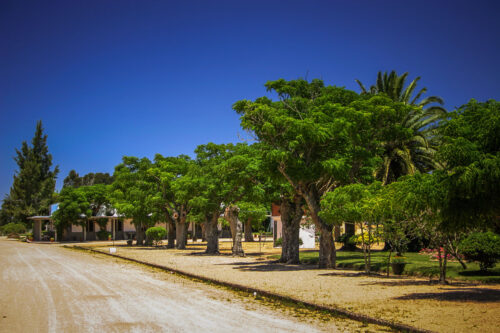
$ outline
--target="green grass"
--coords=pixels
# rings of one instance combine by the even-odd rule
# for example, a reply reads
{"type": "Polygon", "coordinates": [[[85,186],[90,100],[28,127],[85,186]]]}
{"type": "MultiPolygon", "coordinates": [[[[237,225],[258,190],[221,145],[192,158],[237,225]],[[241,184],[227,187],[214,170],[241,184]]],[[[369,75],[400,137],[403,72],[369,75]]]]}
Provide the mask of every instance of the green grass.
{"type": "MultiPolygon", "coordinates": [[[[500,283],[500,267],[498,266],[492,269],[484,276],[479,270],[479,265],[476,263],[467,263],[467,270],[463,270],[459,262],[452,261],[447,263],[447,278],[453,279],[500,283]]],[[[416,253],[405,253],[407,264],[405,268],[404,274],[421,276],[434,277],[439,276],[439,262],[431,260],[429,256],[416,253]]],[[[364,270],[364,261],[362,252],[341,251],[337,251],[337,266],[340,268],[349,268],[359,270],[364,270]]],[[[387,258],[389,253],[385,251],[372,252],[371,263],[371,270],[375,272],[385,272],[387,268],[387,258]]],[[[307,264],[316,264],[318,261],[319,251],[304,251],[299,253],[301,262],[307,264]]],[[[279,259],[279,254],[269,257],[273,259],[279,259]]]]}

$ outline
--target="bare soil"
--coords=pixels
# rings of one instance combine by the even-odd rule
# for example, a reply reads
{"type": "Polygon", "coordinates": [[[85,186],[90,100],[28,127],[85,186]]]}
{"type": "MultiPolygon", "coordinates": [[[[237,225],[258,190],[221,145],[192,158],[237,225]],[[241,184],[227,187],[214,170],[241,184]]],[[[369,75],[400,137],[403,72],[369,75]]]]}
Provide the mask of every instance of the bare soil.
{"type": "MultiPolygon", "coordinates": [[[[207,285],[158,270],[102,255],[92,255],[48,244],[29,244],[0,238],[0,332],[193,332],[241,332],[284,331],[288,332],[353,331],[366,332],[384,330],[384,328],[321,314],[311,311],[280,306],[272,302],[260,301],[249,295],[207,285]]],[[[137,250],[149,253],[158,251],[137,250]]]]}
{"type": "MultiPolygon", "coordinates": [[[[279,253],[280,249],[272,249],[272,243],[261,244],[259,253],[259,243],[245,243],[245,251],[248,255],[244,258],[229,256],[231,242],[221,242],[221,255],[209,256],[203,254],[204,245],[199,243],[189,245],[187,250],[177,250],[146,247],[132,247],[118,246],[117,250],[120,255],[220,280],[248,286],[286,295],[317,304],[337,307],[379,318],[395,321],[423,329],[441,332],[500,332],[500,285],[481,285],[469,283],[455,282],[449,285],[441,285],[430,283],[428,279],[412,278],[387,277],[380,275],[365,275],[361,272],[346,270],[320,270],[310,265],[286,265],[273,262],[265,257],[271,253],[279,253]]],[[[108,251],[101,245],[98,249],[108,251]]]]}

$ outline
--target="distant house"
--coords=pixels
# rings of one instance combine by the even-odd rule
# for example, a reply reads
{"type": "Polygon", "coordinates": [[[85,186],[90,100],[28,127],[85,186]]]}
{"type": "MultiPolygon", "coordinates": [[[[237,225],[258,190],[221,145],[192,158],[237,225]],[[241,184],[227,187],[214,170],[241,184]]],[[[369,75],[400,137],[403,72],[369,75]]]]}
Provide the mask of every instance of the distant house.
{"type": "MultiPolygon", "coordinates": [[[[61,241],[89,241],[98,240],[98,233],[102,230],[109,232],[114,240],[123,240],[135,237],[136,230],[131,218],[126,218],[117,214],[116,210],[110,212],[105,209],[101,209],[96,215],[88,218],[83,216],[86,220],[86,226],[72,224],[64,229],[61,241]]],[[[42,230],[53,233],[56,241],[58,241],[52,214],[57,210],[58,205],[56,204],[51,206],[50,212],[50,216],[34,216],[27,218],[33,221],[33,237],[35,241],[39,241],[43,239],[42,234],[42,230]]],[[[157,222],[157,226],[162,226],[164,223],[157,222]]]]}

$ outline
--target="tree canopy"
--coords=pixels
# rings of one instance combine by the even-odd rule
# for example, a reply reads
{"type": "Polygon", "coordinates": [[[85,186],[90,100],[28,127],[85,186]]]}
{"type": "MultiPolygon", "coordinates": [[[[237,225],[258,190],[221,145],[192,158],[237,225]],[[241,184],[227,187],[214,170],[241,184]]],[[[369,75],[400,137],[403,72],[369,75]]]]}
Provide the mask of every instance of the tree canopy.
{"type": "Polygon", "coordinates": [[[38,121],[36,127],[35,133],[30,146],[25,140],[22,144],[20,149],[16,149],[16,155],[15,159],[18,169],[15,174],[9,195],[5,198],[2,207],[3,220],[28,224],[27,217],[35,215],[48,215],[50,204],[53,204],[56,179],[59,171],[58,167],[51,169],[52,165],[52,155],[49,153],[47,143],[47,136],[43,131],[42,121],[38,121]]]}

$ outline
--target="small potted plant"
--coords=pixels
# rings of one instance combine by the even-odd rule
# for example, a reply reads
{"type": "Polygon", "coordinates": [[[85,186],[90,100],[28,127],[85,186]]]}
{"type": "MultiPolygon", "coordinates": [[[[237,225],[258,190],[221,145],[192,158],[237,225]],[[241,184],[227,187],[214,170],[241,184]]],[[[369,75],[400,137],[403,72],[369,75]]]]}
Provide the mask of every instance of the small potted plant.
{"type": "Polygon", "coordinates": [[[50,242],[54,242],[55,241],[54,237],[51,237],[50,240],[50,242]]]}
{"type": "Polygon", "coordinates": [[[406,263],[406,258],[402,256],[396,256],[392,259],[391,266],[392,270],[395,275],[400,275],[403,273],[406,263]]]}
{"type": "Polygon", "coordinates": [[[128,246],[132,246],[133,242],[133,239],[131,238],[129,239],[127,239],[127,244],[128,246]]]}
{"type": "Polygon", "coordinates": [[[112,235],[110,234],[108,234],[108,241],[111,241],[112,239],[112,235]]]}

